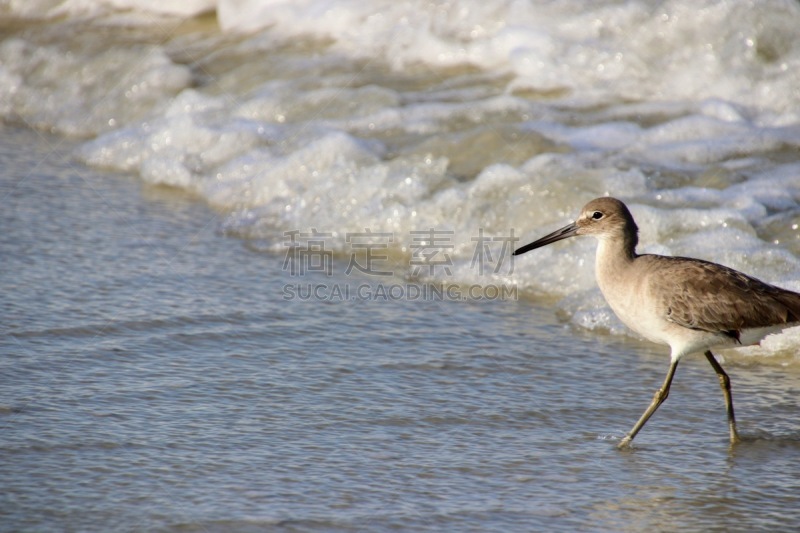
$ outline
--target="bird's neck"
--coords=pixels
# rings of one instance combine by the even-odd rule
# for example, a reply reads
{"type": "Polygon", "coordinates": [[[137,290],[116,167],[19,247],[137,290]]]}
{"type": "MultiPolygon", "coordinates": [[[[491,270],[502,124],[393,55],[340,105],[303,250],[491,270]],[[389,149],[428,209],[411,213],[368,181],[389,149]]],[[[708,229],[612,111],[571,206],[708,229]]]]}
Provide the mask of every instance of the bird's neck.
{"type": "Polygon", "coordinates": [[[618,262],[623,263],[630,263],[637,257],[636,248],[638,240],[636,235],[627,232],[621,235],[599,239],[598,254],[598,261],[602,255],[605,262],[614,263],[618,262]]]}
{"type": "Polygon", "coordinates": [[[618,238],[603,238],[599,239],[596,258],[596,263],[595,267],[597,280],[605,294],[606,288],[620,278],[627,269],[631,266],[638,255],[635,250],[637,244],[635,237],[630,237],[626,235],[618,238]]]}

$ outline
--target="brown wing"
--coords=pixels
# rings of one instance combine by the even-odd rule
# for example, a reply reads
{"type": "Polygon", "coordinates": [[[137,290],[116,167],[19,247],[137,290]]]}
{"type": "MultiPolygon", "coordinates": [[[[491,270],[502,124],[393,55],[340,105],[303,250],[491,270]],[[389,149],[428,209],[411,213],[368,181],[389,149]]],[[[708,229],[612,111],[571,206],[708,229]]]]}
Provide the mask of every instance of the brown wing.
{"type": "Polygon", "coordinates": [[[724,266],[695,259],[664,257],[658,257],[663,261],[657,273],[665,279],[658,280],[662,296],[660,303],[670,321],[687,328],[724,334],[738,340],[742,329],[766,327],[800,321],[800,295],[765,283],[724,266]]]}

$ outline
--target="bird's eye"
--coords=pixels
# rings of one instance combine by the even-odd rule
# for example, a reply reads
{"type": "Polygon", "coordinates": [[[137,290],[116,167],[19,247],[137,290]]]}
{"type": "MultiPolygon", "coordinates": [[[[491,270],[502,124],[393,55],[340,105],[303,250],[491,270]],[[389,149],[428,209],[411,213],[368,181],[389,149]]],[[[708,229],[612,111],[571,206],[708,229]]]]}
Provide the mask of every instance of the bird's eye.
{"type": "Polygon", "coordinates": [[[603,213],[599,211],[595,211],[592,215],[591,218],[595,220],[599,220],[599,219],[603,218],[604,214],[603,213]]]}

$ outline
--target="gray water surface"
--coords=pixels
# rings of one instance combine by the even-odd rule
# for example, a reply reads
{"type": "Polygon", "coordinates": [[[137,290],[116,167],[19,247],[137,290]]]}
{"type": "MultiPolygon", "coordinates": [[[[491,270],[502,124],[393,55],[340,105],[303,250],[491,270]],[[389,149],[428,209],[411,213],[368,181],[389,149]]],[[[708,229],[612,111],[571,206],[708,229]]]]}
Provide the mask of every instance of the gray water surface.
{"type": "MultiPolygon", "coordinates": [[[[131,177],[88,170],[71,162],[69,142],[5,127],[1,135],[0,334],[0,529],[7,531],[527,531],[710,531],[795,530],[800,524],[800,426],[797,416],[800,373],[794,366],[729,364],[744,443],[730,449],[721,394],[712,370],[701,358],[682,362],[670,398],[637,439],[634,451],[620,453],[615,446],[661,384],[668,362],[666,349],[620,337],[592,334],[562,325],[548,305],[521,293],[518,300],[468,301],[286,300],[283,288],[300,281],[282,268],[285,257],[221,233],[218,217],[195,199],[168,189],[146,188],[131,177]]],[[[375,285],[375,280],[342,275],[337,267],[331,275],[307,274],[302,284],[375,285]]]]}

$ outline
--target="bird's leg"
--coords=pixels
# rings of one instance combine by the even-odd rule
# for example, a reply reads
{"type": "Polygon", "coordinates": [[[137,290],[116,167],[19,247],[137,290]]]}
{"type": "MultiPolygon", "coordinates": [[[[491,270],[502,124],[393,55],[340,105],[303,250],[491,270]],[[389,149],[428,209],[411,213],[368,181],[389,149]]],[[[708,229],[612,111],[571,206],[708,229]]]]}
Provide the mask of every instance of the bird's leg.
{"type": "Polygon", "coordinates": [[[730,379],[722,367],[710,351],[706,351],[705,355],[711,365],[717,374],[724,397],[728,420],[730,435],[730,442],[733,444],[740,441],[736,426],[733,403],[732,400],[730,379]]]}
{"type": "Polygon", "coordinates": [[[630,431],[620,442],[618,446],[620,449],[628,447],[633,439],[661,404],[667,399],[672,381],[677,367],[678,361],[676,360],[671,362],[667,375],[661,387],[656,392],[650,404],[643,414],[630,431]]]}

